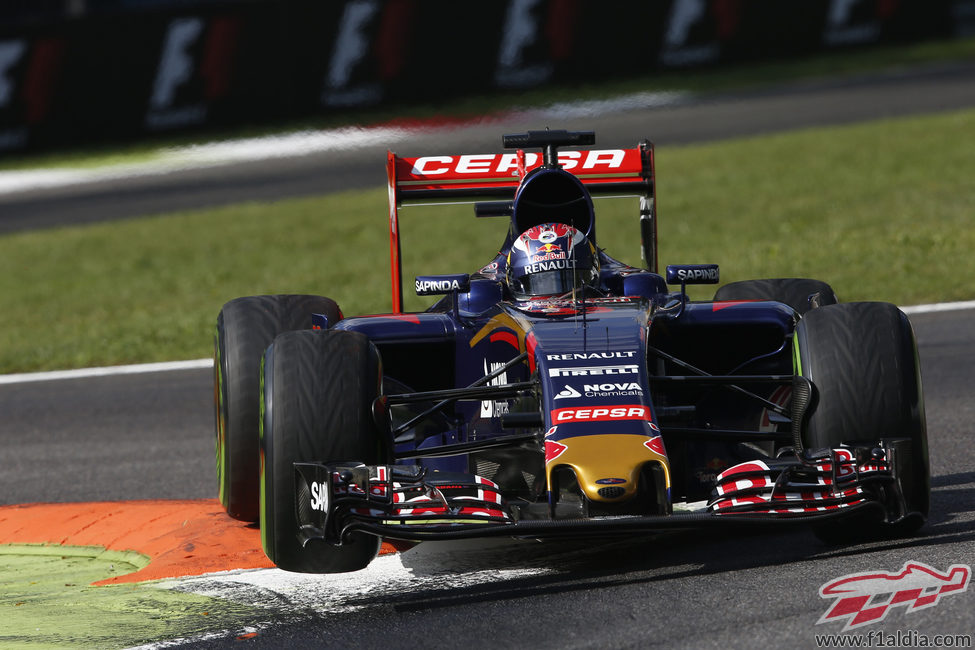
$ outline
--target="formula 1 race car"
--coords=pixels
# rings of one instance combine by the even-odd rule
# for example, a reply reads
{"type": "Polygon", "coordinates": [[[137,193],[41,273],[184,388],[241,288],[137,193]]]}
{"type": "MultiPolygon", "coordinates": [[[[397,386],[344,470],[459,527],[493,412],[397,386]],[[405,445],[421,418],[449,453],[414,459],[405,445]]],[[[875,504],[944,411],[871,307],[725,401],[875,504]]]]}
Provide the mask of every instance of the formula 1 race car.
{"type": "Polygon", "coordinates": [[[545,131],[503,136],[506,153],[405,158],[388,153],[393,306],[391,314],[346,318],[332,299],[305,295],[253,296],[229,301],[218,316],[215,341],[215,404],[220,499],[233,518],[260,522],[264,551],[277,566],[290,571],[327,573],[360,570],[376,556],[383,538],[410,542],[492,536],[529,537],[608,536],[687,528],[806,523],[826,541],[909,534],[922,525],[928,513],[930,486],[924,408],[915,338],[907,317],[891,303],[839,303],[828,283],[804,278],[753,280],[724,285],[707,303],[688,299],[686,285],[719,283],[719,268],[713,264],[670,265],[658,275],[653,147],[646,141],[631,149],[584,149],[596,141],[592,132],[545,131]],[[508,219],[511,227],[498,255],[477,272],[416,277],[415,290],[438,301],[423,313],[403,313],[398,210],[404,203],[475,200],[475,215],[508,219]],[[598,248],[592,196],[638,196],[643,269],[625,265],[598,248]]]}

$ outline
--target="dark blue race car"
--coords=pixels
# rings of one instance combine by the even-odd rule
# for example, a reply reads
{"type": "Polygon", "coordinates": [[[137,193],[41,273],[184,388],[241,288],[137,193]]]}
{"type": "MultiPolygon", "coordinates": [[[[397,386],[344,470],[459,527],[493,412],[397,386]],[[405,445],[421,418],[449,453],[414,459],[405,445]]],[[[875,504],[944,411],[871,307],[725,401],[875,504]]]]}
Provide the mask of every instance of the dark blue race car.
{"type": "Polygon", "coordinates": [[[376,556],[383,538],[412,542],[490,536],[607,536],[692,527],[806,524],[827,541],[913,533],[927,517],[930,486],[923,400],[914,334],[906,316],[890,303],[839,303],[829,284],[805,278],[754,280],[724,285],[708,303],[688,300],[686,284],[718,284],[720,270],[713,264],[673,265],[658,275],[652,144],[596,151],[592,132],[534,131],[502,138],[507,153],[406,158],[388,154],[393,292],[392,314],[346,318],[332,299],[306,295],[252,296],[229,301],[218,316],[215,340],[215,404],[220,499],[233,518],[260,522],[265,554],[283,570],[326,573],[362,569],[376,556]],[[417,294],[442,296],[427,312],[402,313],[398,210],[405,202],[474,201],[476,216],[507,218],[511,226],[497,257],[475,273],[416,277],[417,294]],[[592,196],[636,195],[645,270],[625,265],[598,248],[592,196]]]}

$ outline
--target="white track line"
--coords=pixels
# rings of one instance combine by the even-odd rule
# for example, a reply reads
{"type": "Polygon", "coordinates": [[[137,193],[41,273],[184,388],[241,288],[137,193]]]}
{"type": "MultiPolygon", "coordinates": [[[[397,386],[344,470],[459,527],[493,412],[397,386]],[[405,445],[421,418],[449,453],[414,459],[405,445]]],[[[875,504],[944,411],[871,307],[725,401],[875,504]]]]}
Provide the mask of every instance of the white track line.
{"type": "Polygon", "coordinates": [[[199,360],[167,362],[108,367],[83,368],[79,369],[17,374],[0,375],[0,385],[45,381],[96,377],[182,370],[213,368],[213,359],[197,359],[199,360]]]}
{"type": "Polygon", "coordinates": [[[915,314],[919,314],[932,313],[970,309],[975,309],[975,300],[971,301],[953,302],[903,307],[900,309],[908,315],[915,314]]]}
{"type": "Polygon", "coordinates": [[[393,123],[302,131],[257,137],[208,142],[162,150],[150,161],[106,165],[93,168],[72,168],[32,169],[0,171],[0,195],[133,177],[165,174],[177,171],[280,158],[294,158],[317,153],[358,149],[371,146],[387,147],[421,133],[435,135],[441,131],[452,131],[462,127],[508,119],[562,120],[683,104],[692,101],[693,95],[684,91],[636,93],[607,99],[554,104],[533,108],[513,108],[503,113],[472,118],[463,122],[429,120],[406,126],[393,123]]]}
{"type": "Polygon", "coordinates": [[[200,169],[243,162],[279,158],[295,158],[320,152],[348,150],[402,140],[412,133],[409,129],[389,127],[361,128],[349,127],[340,129],[295,132],[287,134],[209,143],[169,149],[158,153],[154,159],[143,162],[113,164],[92,168],[61,168],[0,171],[0,195],[23,191],[47,189],[144,176],[153,176],[194,169],[200,169]]]}
{"type": "MultiPolygon", "coordinates": [[[[85,368],[69,370],[0,375],[0,385],[56,380],[86,378],[130,374],[136,374],[180,370],[213,368],[212,359],[198,359],[194,360],[107,367],[85,368]]],[[[906,314],[911,315],[971,309],[975,309],[975,301],[965,301],[961,302],[942,303],[901,307],[906,314]]]]}

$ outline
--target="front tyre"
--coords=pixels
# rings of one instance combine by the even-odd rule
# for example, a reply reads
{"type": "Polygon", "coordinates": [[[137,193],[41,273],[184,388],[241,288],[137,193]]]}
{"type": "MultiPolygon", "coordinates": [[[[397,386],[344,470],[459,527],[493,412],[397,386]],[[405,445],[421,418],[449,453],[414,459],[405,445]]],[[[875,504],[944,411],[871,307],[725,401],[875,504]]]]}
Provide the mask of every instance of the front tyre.
{"type": "Polygon", "coordinates": [[[255,523],[259,517],[259,375],[262,354],[277,335],[286,331],[312,328],[312,313],[325,314],[332,325],[342,318],[337,303],[327,298],[310,295],[263,295],[238,298],[225,304],[218,316],[214,340],[214,397],[216,444],[216,459],[219,499],[229,515],[238,520],[255,523]]]}
{"type": "Polygon", "coordinates": [[[832,288],[827,283],[817,280],[801,278],[778,278],[770,279],[749,280],[730,283],[719,288],[714,297],[714,301],[757,300],[772,300],[789,305],[800,315],[804,315],[815,307],[836,304],[838,300],[832,288]]]}
{"type": "Polygon", "coordinates": [[[809,379],[815,387],[805,428],[805,447],[813,449],[832,448],[844,443],[874,444],[881,440],[897,438],[909,440],[910,454],[905,470],[898,479],[908,508],[901,520],[879,524],[839,520],[820,526],[815,533],[827,542],[847,541],[873,535],[894,536],[914,533],[929,515],[930,478],[923,396],[915,337],[906,315],[890,303],[864,302],[827,306],[812,310],[800,320],[795,333],[796,372],[809,379]]]}
{"type": "Polygon", "coordinates": [[[359,533],[351,534],[338,546],[314,539],[303,546],[297,536],[295,462],[360,462],[370,466],[389,462],[389,453],[384,435],[374,417],[373,404],[380,394],[382,374],[378,351],[362,333],[342,331],[300,331],[281,334],[266,351],[262,368],[263,387],[261,444],[263,473],[261,484],[261,531],[264,552],[278,567],[290,571],[309,573],[337,573],[362,569],[379,553],[380,537],[359,533]]]}

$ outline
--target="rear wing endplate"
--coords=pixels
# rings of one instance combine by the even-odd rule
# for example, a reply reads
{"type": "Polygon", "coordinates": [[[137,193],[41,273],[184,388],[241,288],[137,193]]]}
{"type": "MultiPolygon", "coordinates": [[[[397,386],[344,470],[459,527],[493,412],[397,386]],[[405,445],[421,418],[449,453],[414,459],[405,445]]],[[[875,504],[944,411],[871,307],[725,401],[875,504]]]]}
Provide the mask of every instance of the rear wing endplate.
{"type": "MultiPolygon", "coordinates": [[[[387,173],[389,200],[390,242],[393,313],[403,313],[401,253],[399,234],[399,208],[404,205],[420,203],[432,204],[466,202],[495,199],[513,199],[525,174],[543,163],[541,154],[519,150],[515,152],[490,154],[402,157],[387,151],[387,173]]],[[[657,246],[653,146],[649,141],[643,141],[636,148],[624,149],[558,150],[558,161],[562,168],[576,176],[594,197],[638,197],[641,237],[641,251],[646,267],[652,271],[657,272],[657,246]]]]}

